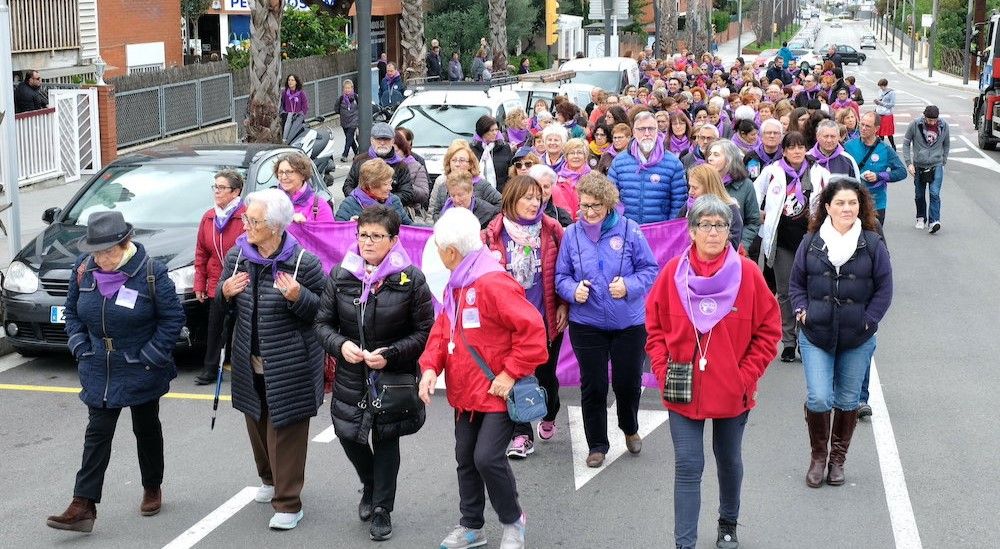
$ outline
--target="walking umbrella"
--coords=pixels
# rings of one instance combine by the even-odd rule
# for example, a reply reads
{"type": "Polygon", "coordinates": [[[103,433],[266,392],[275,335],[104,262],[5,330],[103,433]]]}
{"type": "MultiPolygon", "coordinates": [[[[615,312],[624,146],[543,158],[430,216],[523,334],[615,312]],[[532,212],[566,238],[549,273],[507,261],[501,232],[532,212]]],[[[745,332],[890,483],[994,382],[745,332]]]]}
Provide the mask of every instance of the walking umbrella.
{"type": "Polygon", "coordinates": [[[210,430],[214,430],[214,426],[216,422],[217,413],[220,397],[220,392],[223,379],[223,367],[221,359],[218,371],[214,396],[213,407],[211,419],[211,426],[210,430]]]}

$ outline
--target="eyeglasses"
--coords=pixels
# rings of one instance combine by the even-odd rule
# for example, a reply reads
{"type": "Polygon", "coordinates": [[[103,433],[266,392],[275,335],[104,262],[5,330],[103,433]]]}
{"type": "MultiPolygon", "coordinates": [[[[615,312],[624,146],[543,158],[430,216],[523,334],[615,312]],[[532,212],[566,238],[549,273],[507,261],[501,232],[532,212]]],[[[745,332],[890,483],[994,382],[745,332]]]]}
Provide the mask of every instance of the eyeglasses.
{"type": "Polygon", "coordinates": [[[450,162],[452,163],[461,164],[466,164],[470,163],[470,160],[466,158],[452,158],[450,162]]]}
{"type": "Polygon", "coordinates": [[[588,204],[580,203],[579,207],[581,212],[587,211],[591,211],[596,212],[601,210],[605,205],[597,203],[592,204],[588,204]]]}
{"type": "Polygon", "coordinates": [[[634,133],[653,133],[657,131],[659,129],[655,126],[652,126],[648,127],[636,127],[633,129],[634,133]]]}
{"type": "Polygon", "coordinates": [[[357,239],[359,243],[361,243],[367,240],[369,242],[375,244],[381,243],[381,242],[390,235],[385,234],[373,233],[372,234],[366,233],[357,233],[357,239]]]}
{"type": "Polygon", "coordinates": [[[715,135],[698,135],[700,136],[696,136],[696,140],[701,141],[709,141],[715,139],[715,135]]]}
{"type": "Polygon", "coordinates": [[[297,173],[295,170],[278,170],[276,173],[277,177],[287,177],[297,173]]]}
{"type": "Polygon", "coordinates": [[[265,224],[265,220],[261,219],[255,219],[250,217],[246,214],[241,215],[241,219],[245,227],[252,229],[255,229],[265,224]]]}
{"type": "Polygon", "coordinates": [[[621,140],[628,139],[628,136],[624,135],[614,135],[613,138],[613,140],[621,140]]]}
{"type": "Polygon", "coordinates": [[[236,189],[234,187],[219,185],[212,185],[211,188],[214,191],[220,192],[224,192],[226,190],[232,190],[236,189]]]}
{"type": "Polygon", "coordinates": [[[696,226],[698,231],[704,234],[709,234],[714,231],[721,232],[728,232],[730,225],[728,224],[720,224],[700,223],[696,226]]]}
{"type": "Polygon", "coordinates": [[[518,161],[513,164],[516,169],[530,169],[534,164],[533,162],[527,161],[521,162],[523,161],[518,161]]]}

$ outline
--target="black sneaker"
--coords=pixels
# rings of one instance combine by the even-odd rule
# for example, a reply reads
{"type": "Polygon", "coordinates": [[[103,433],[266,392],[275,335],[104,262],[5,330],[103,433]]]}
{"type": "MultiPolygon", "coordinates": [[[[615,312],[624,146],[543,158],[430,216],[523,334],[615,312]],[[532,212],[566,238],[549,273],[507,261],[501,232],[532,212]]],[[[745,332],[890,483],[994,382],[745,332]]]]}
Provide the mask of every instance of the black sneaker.
{"type": "Polygon", "coordinates": [[[736,531],[737,524],[735,522],[731,522],[719,519],[717,543],[716,544],[717,549],[738,549],[739,543],[736,531]]]}
{"type": "Polygon", "coordinates": [[[366,522],[372,519],[372,488],[367,486],[362,489],[362,497],[358,506],[358,514],[359,518],[362,522],[366,522]]]}
{"type": "Polygon", "coordinates": [[[780,361],[788,363],[796,361],[796,355],[795,346],[789,347],[784,347],[780,357],[780,361]]]}
{"type": "Polygon", "coordinates": [[[861,403],[858,409],[858,416],[859,420],[861,419],[868,418],[872,416],[872,410],[871,406],[867,403],[861,403]]]}
{"type": "Polygon", "coordinates": [[[392,530],[390,514],[387,510],[381,507],[377,507],[374,509],[372,521],[370,528],[370,539],[374,541],[382,541],[390,539],[392,535],[392,530]]]}

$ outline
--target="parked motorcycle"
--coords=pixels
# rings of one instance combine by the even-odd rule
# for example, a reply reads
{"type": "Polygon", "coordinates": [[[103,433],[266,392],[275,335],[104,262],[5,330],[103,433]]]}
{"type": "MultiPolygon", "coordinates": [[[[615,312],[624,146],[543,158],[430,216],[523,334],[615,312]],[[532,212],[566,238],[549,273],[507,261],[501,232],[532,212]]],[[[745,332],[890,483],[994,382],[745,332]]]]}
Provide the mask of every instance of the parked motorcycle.
{"type": "Polygon", "coordinates": [[[314,127],[326,120],[321,116],[306,119],[302,113],[290,113],[286,120],[283,133],[283,142],[287,145],[300,149],[312,159],[327,186],[331,185],[334,180],[335,160],[336,154],[332,130],[322,128],[318,129],[314,127]]]}

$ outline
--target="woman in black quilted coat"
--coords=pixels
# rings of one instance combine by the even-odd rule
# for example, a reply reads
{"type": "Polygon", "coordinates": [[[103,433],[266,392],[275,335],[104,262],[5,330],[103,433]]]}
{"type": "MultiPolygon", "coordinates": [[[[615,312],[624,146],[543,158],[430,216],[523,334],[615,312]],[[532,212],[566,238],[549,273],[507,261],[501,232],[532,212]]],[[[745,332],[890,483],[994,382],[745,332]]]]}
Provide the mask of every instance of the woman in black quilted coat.
{"type": "Polygon", "coordinates": [[[342,263],[330,273],[316,318],[316,331],[326,352],[336,358],[337,366],[331,401],[331,413],[336,434],[363,483],[363,494],[358,510],[360,521],[371,520],[370,537],[374,540],[386,540],[392,535],[390,514],[393,510],[397,476],[400,464],[399,437],[419,431],[426,417],[422,404],[403,412],[380,412],[377,405],[382,375],[410,373],[415,381],[419,375],[417,360],[422,352],[434,321],[431,293],[422,272],[412,263],[399,239],[400,218],[396,212],[382,205],[364,209],[358,219],[358,241],[346,254],[342,263]]]}

